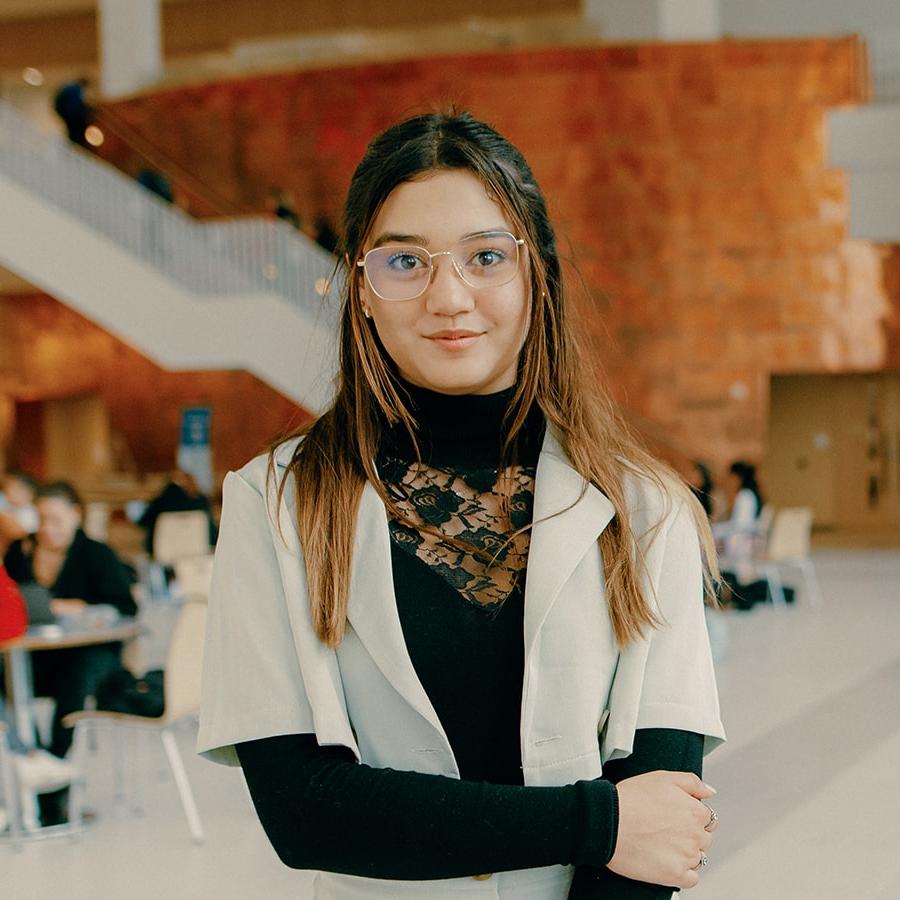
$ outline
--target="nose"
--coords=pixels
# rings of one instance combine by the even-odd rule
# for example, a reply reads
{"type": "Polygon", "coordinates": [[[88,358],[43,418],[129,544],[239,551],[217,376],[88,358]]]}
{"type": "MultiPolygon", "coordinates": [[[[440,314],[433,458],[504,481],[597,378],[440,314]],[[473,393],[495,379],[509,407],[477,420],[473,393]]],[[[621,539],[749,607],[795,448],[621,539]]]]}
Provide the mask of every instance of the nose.
{"type": "Polygon", "coordinates": [[[428,312],[436,315],[451,316],[470,311],[475,308],[475,300],[473,291],[463,280],[456,267],[456,263],[450,252],[436,254],[433,258],[433,274],[429,285],[425,293],[425,307],[428,312]]]}

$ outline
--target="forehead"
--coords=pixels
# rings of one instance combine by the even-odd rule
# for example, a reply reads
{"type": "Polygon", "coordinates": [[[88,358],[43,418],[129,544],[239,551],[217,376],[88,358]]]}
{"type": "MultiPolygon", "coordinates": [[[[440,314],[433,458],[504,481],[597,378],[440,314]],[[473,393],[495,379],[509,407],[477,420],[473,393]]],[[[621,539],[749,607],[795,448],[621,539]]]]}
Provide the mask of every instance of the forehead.
{"type": "Polygon", "coordinates": [[[36,505],[39,511],[45,514],[59,514],[71,511],[77,511],[77,508],[61,497],[45,497],[38,499],[36,505]]]}
{"type": "Polygon", "coordinates": [[[398,185],[388,196],[375,219],[370,234],[370,245],[386,234],[422,237],[426,243],[435,245],[457,240],[464,235],[487,230],[498,230],[514,231],[513,223],[500,205],[487,191],[481,180],[467,170],[439,170],[424,177],[398,185]]]}

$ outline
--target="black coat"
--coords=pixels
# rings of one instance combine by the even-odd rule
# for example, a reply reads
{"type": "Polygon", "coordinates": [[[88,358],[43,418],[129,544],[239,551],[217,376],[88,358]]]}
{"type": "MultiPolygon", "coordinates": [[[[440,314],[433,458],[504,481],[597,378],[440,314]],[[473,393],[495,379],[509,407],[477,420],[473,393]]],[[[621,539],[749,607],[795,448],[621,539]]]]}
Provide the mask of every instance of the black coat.
{"type": "MultiPolygon", "coordinates": [[[[109,546],[88,537],[80,528],[74,538],[55,582],[50,589],[54,597],[82,599],[89,604],[109,604],[117,608],[122,615],[133,616],[137,610],[130,588],[130,580],[127,570],[109,546]]],[[[33,566],[35,540],[33,536],[12,542],[4,560],[8,575],[20,584],[35,581],[33,566]]]]}

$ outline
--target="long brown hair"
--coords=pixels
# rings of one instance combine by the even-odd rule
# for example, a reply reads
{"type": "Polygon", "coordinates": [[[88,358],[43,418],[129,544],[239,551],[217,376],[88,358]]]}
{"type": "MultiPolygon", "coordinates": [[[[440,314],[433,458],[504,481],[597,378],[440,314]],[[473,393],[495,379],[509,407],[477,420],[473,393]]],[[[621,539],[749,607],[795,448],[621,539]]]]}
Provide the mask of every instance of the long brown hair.
{"type": "MultiPolygon", "coordinates": [[[[357,511],[366,480],[373,485],[392,514],[402,516],[377,476],[374,463],[382,434],[382,421],[404,426],[415,442],[416,425],[390,360],[377,337],[373,323],[364,317],[359,294],[360,276],[354,262],[359,259],[373,223],[387,196],[399,185],[437,170],[462,169],[472,172],[515,223],[528,247],[531,299],[530,321],[519,361],[517,383],[509,408],[505,454],[515,439],[533,405],[537,404],[575,469],[612,501],[616,516],[600,537],[610,617],[620,647],[659,622],[640,587],[641,545],[632,529],[624,489],[625,470],[654,481],[668,499],[674,490],[692,510],[702,539],[708,571],[715,571],[714,553],[705,514],[688,490],[636,442],[579,349],[565,294],[554,233],[542,194],[525,159],[503,136],[465,112],[423,114],[395,125],[374,138],[353,176],[345,206],[341,252],[348,267],[340,313],[339,368],[335,401],[318,419],[293,433],[305,437],[298,444],[286,472],[294,476],[298,531],[306,568],[312,621],[320,640],[334,648],[344,636],[357,511]]],[[[277,486],[280,503],[288,477],[277,486]]]]}

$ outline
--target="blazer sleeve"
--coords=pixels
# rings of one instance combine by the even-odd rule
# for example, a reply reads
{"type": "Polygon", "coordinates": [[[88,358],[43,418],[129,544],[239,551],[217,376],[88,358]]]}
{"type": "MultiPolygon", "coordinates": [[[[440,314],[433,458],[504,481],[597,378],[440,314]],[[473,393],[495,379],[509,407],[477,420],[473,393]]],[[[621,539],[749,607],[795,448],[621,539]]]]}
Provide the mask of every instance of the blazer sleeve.
{"type": "Polygon", "coordinates": [[[726,739],[721,719],[703,598],[703,572],[699,541],[693,518],[686,504],[678,502],[645,554],[649,580],[648,591],[661,623],[644,637],[635,641],[622,651],[610,695],[609,714],[602,742],[603,762],[632,753],[634,734],[637,729],[662,728],[693,732],[704,736],[704,752],[708,753],[726,739]]]}
{"type": "Polygon", "coordinates": [[[698,535],[689,509],[683,504],[677,511],[667,533],[656,593],[662,623],[651,635],[638,718],[636,728],[671,728],[698,733],[705,736],[705,753],[723,741],[725,736],[722,725],[703,599],[703,573],[698,535]]]}
{"type": "Polygon", "coordinates": [[[203,664],[198,752],[211,760],[230,765],[239,765],[234,744],[267,737],[316,732],[314,717],[304,684],[267,507],[262,492],[239,473],[229,473],[223,485],[223,510],[211,584],[203,664]]]}

